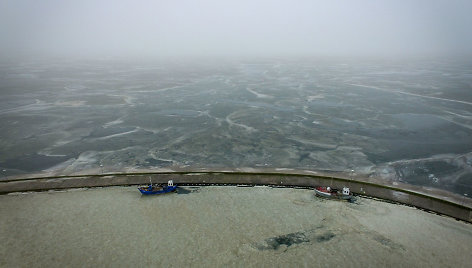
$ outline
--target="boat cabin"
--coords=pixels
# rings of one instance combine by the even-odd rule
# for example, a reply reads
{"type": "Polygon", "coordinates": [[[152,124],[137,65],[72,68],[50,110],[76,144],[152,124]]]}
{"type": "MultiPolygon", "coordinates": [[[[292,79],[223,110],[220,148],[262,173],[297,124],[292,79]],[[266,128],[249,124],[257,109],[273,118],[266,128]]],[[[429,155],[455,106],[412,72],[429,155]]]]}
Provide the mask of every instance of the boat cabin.
{"type": "Polygon", "coordinates": [[[350,189],[347,187],[343,187],[342,194],[345,195],[350,195],[350,189]]]}

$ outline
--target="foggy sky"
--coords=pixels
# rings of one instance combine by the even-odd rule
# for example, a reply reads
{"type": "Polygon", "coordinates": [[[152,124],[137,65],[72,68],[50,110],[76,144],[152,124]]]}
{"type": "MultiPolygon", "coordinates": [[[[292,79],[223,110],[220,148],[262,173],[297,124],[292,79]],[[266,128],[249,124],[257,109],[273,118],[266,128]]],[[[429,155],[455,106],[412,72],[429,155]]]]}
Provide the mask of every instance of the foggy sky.
{"type": "Polygon", "coordinates": [[[0,50],[3,55],[20,55],[137,56],[206,56],[245,55],[278,56],[282,55],[361,56],[383,56],[410,55],[429,56],[472,55],[472,0],[344,0],[308,1],[254,0],[163,0],[0,0],[0,50]]]}

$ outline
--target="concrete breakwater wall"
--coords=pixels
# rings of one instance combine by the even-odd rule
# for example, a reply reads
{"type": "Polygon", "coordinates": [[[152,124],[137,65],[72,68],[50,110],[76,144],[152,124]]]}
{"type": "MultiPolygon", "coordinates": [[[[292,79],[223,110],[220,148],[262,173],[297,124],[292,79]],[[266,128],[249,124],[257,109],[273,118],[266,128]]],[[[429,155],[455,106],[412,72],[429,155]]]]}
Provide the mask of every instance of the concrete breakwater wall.
{"type": "Polygon", "coordinates": [[[253,172],[231,172],[209,171],[196,172],[180,171],[176,172],[125,173],[110,174],[62,176],[8,180],[0,181],[0,194],[28,191],[39,191],[88,187],[119,186],[145,184],[149,183],[150,176],[153,183],[165,183],[171,179],[176,183],[182,185],[268,185],[284,187],[315,187],[321,185],[328,185],[334,188],[341,188],[347,185],[354,194],[368,196],[387,200],[413,206],[453,217],[465,221],[472,222],[472,209],[463,205],[409,190],[367,182],[327,176],[287,173],[253,172]]]}

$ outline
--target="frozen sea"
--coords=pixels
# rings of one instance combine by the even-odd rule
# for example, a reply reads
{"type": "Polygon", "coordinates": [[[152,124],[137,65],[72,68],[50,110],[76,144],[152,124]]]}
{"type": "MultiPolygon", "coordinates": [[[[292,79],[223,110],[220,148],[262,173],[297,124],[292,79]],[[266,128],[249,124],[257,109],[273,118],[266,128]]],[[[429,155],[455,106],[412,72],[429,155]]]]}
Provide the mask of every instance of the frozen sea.
{"type": "Polygon", "coordinates": [[[383,60],[295,59],[225,60],[177,60],[133,61],[103,60],[0,61],[0,179],[38,173],[71,174],[96,170],[102,172],[132,169],[153,169],[170,167],[209,168],[243,167],[264,168],[284,168],[346,172],[353,171],[357,175],[444,189],[460,194],[472,194],[472,64],[466,61],[434,60],[389,61],[383,60]]]}
{"type": "Polygon", "coordinates": [[[277,189],[266,187],[241,188],[225,187],[179,188],[177,193],[157,196],[142,196],[135,187],[107,187],[109,188],[77,189],[62,192],[20,193],[0,196],[0,240],[0,267],[127,267],[134,266],[157,267],[398,267],[469,267],[471,262],[472,232],[470,224],[433,214],[413,208],[358,197],[353,203],[315,198],[312,190],[300,189],[277,189]]]}

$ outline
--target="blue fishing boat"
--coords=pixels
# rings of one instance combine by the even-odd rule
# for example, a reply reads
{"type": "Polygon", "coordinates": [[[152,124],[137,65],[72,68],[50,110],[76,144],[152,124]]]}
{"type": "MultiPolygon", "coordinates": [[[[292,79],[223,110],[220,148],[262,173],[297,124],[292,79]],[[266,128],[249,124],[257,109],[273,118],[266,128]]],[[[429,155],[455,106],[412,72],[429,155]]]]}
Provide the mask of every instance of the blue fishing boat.
{"type": "Polygon", "coordinates": [[[150,184],[147,186],[142,186],[138,187],[138,189],[141,193],[145,195],[162,194],[172,192],[176,190],[177,189],[177,185],[174,185],[172,180],[169,180],[167,185],[160,186],[154,185],[153,185],[151,181],[150,184]]]}

